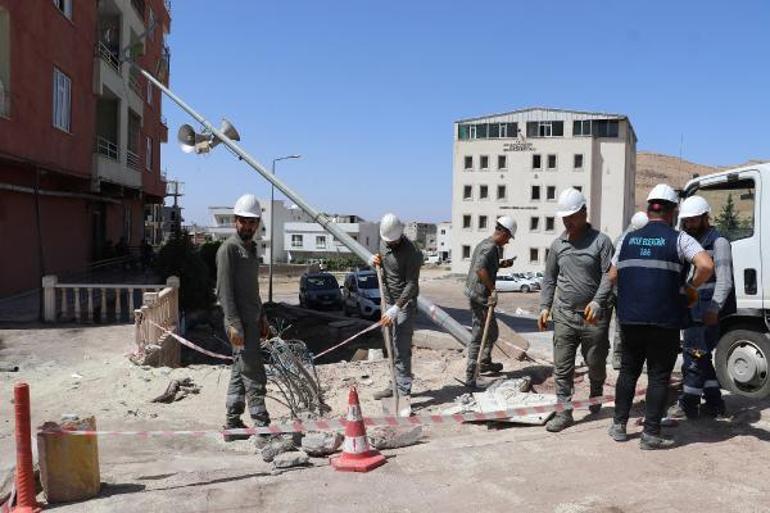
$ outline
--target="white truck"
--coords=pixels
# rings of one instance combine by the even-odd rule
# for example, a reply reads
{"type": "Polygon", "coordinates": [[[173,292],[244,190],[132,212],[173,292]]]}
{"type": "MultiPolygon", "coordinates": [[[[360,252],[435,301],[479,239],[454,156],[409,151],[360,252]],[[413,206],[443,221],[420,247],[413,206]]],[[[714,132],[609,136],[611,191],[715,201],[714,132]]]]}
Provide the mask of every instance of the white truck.
{"type": "Polygon", "coordinates": [[[687,183],[683,191],[684,196],[699,195],[707,199],[711,207],[711,221],[732,243],[733,271],[737,308],[737,312],[721,320],[722,335],[715,352],[714,363],[722,387],[734,393],[755,398],[770,397],[770,163],[763,163],[694,178],[687,183]]]}

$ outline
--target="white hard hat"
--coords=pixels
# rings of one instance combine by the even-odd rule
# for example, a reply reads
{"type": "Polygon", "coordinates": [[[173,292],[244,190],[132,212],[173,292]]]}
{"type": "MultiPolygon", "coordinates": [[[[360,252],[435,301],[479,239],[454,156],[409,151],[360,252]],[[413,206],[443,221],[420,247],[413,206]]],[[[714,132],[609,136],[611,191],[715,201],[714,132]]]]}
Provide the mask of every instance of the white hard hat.
{"type": "Polygon", "coordinates": [[[671,186],[662,183],[655,185],[648,195],[647,202],[656,201],[666,201],[674,204],[678,203],[678,196],[675,190],[671,186]]]}
{"type": "Polygon", "coordinates": [[[710,206],[706,200],[703,197],[695,195],[684,200],[680,208],[679,219],[697,217],[711,212],[710,206]]]}
{"type": "Polygon", "coordinates": [[[632,230],[638,230],[642,228],[648,224],[649,219],[646,213],[642,211],[637,211],[632,217],[630,222],[630,226],[632,230]]]}
{"type": "Polygon", "coordinates": [[[581,192],[574,188],[569,188],[562,191],[559,196],[558,203],[558,210],[555,215],[563,218],[571,215],[579,211],[586,206],[586,198],[581,192]]]}
{"type": "Polygon", "coordinates": [[[233,212],[235,216],[251,218],[261,218],[261,208],[258,199],[252,194],[245,194],[237,200],[233,212]]]}
{"type": "Polygon", "coordinates": [[[394,213],[386,213],[382,218],[380,224],[380,235],[383,240],[387,242],[394,242],[398,240],[403,236],[404,226],[400,219],[394,213]]]}
{"type": "Polygon", "coordinates": [[[505,229],[510,233],[511,237],[515,236],[516,231],[517,229],[517,225],[516,221],[509,216],[501,216],[496,220],[497,225],[501,226],[505,229]]]}

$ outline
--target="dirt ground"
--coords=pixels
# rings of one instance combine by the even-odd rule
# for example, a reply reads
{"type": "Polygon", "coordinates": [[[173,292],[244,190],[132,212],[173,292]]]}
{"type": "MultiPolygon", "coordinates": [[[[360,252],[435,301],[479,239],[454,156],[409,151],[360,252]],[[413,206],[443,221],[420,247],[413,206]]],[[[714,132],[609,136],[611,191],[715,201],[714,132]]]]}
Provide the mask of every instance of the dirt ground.
{"type": "MultiPolygon", "coordinates": [[[[143,512],[326,511],[467,511],[469,507],[491,511],[587,513],[770,511],[770,417],[768,400],[754,401],[732,396],[726,398],[732,419],[690,422],[668,430],[680,443],[675,449],[657,452],[639,451],[637,437],[641,428],[631,421],[632,441],[613,443],[606,433],[612,406],[593,417],[578,411],[578,424],[559,434],[547,433],[543,427],[452,424],[427,427],[420,445],[385,451],[389,463],[369,474],[335,473],[324,459],[313,459],[312,467],[274,474],[248,441],[226,444],[215,436],[159,438],[112,437],[99,439],[102,490],[98,498],[76,504],[52,505],[48,508],[64,512],[143,512]]],[[[100,430],[162,430],[217,429],[222,425],[229,367],[199,365],[178,369],[139,368],[124,358],[133,341],[132,326],[28,326],[0,331],[0,360],[20,364],[20,373],[0,373],[0,471],[12,466],[14,454],[12,412],[8,405],[13,383],[24,380],[31,385],[33,427],[66,413],[96,416],[100,430]],[[148,402],[164,391],[171,378],[191,377],[202,391],[170,405],[148,402]]],[[[464,391],[454,378],[463,376],[464,354],[456,350],[415,350],[414,408],[418,414],[438,412],[464,391]]],[[[344,415],[349,384],[358,385],[364,415],[380,415],[381,408],[371,394],[387,385],[387,368],[383,361],[328,364],[317,369],[333,415],[344,415]]],[[[501,321],[519,330],[539,356],[549,358],[549,333],[535,333],[533,316],[537,309],[537,295],[507,294],[500,303],[501,321]]],[[[425,274],[421,290],[464,324],[469,320],[460,282],[437,271],[425,274]]],[[[537,392],[553,389],[548,366],[505,360],[507,376],[531,375],[537,392]]],[[[276,299],[296,300],[296,282],[282,281],[276,284],[276,299]]],[[[275,419],[287,413],[277,402],[268,399],[268,408],[275,419]]],[[[582,382],[577,383],[576,398],[587,396],[582,382]]]]}

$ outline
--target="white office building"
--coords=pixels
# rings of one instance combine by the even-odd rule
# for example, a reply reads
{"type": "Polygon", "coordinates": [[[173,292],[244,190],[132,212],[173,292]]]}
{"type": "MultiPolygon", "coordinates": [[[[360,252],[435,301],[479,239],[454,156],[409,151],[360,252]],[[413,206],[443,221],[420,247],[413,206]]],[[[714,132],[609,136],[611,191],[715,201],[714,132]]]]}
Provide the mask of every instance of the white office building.
{"type": "Polygon", "coordinates": [[[437,223],[437,228],[436,243],[439,259],[443,262],[451,259],[452,251],[452,226],[451,222],[447,221],[445,222],[437,223]]]}
{"type": "Polygon", "coordinates": [[[467,273],[473,248],[493,231],[496,217],[508,214],[519,224],[516,236],[505,248],[505,258],[515,258],[514,271],[542,271],[550,244],[564,230],[561,221],[555,215],[558,195],[564,188],[577,187],[587,196],[589,223],[614,238],[620,234],[633,214],[636,152],[636,136],[628,117],[623,115],[541,108],[530,108],[506,113],[461,120],[454,123],[452,225],[452,272],[467,273]]]}

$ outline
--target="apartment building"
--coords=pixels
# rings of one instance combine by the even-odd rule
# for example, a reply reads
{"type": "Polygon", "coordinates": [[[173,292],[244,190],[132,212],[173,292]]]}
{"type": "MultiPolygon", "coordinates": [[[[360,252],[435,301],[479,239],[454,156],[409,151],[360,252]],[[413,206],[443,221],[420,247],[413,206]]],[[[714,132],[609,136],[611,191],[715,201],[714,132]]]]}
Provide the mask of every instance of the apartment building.
{"type": "Polygon", "coordinates": [[[452,226],[452,272],[467,273],[473,248],[494,229],[495,219],[502,215],[511,215],[519,225],[516,237],[505,248],[505,258],[516,258],[514,269],[518,271],[542,271],[551,242],[564,230],[561,221],[555,216],[558,196],[563,189],[575,186],[587,196],[589,222],[613,238],[620,234],[633,213],[636,151],[636,136],[630,121],[626,115],[541,108],[530,108],[506,113],[461,120],[454,123],[452,226]]]}
{"type": "Polygon", "coordinates": [[[0,297],[39,286],[42,275],[83,271],[89,263],[100,260],[110,247],[122,238],[129,246],[138,247],[144,236],[146,210],[164,201],[165,180],[160,171],[160,144],[167,141],[167,128],[161,114],[161,94],[122,59],[124,49],[130,48],[137,63],[163,80],[168,81],[169,51],[164,39],[171,28],[168,6],[163,0],[101,0],[97,2],[0,0],[0,239],[7,250],[0,257],[0,297]]]}

